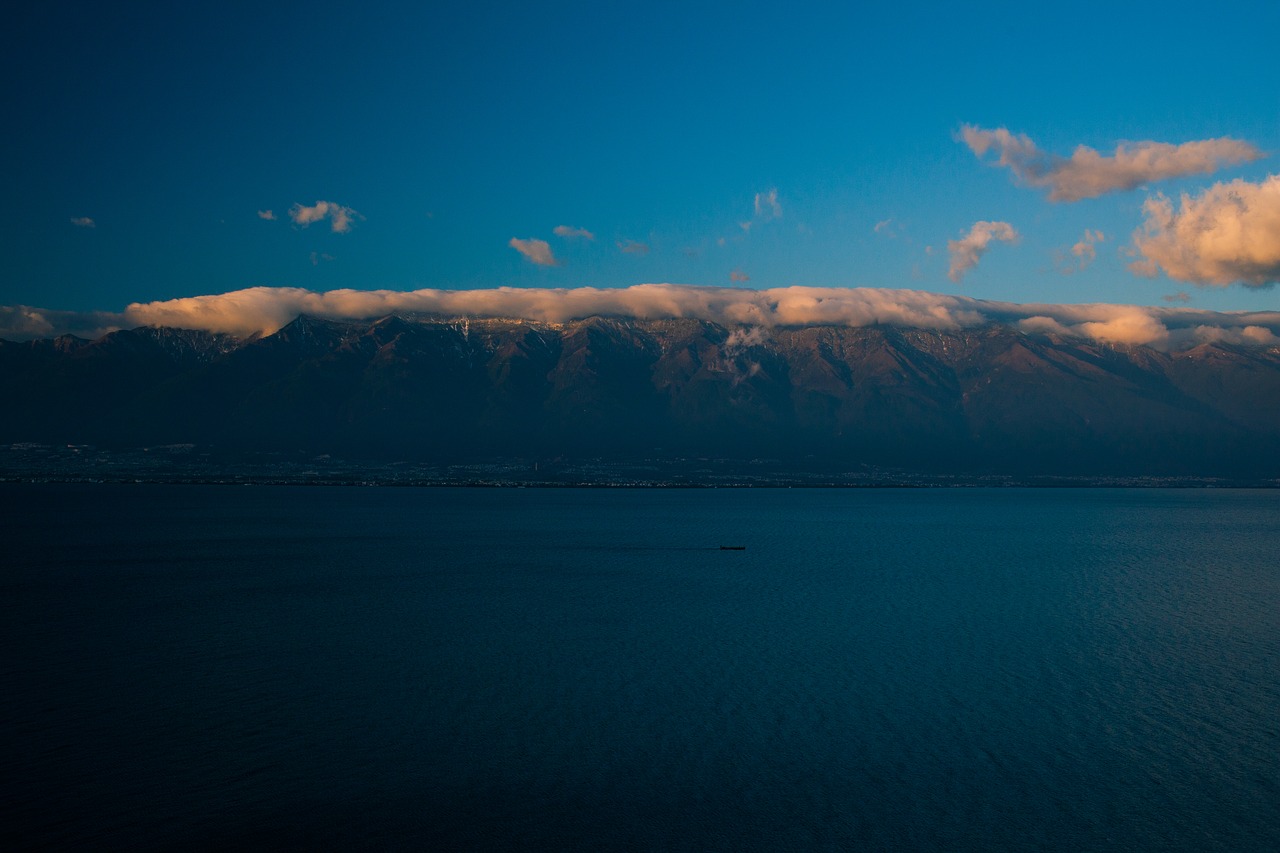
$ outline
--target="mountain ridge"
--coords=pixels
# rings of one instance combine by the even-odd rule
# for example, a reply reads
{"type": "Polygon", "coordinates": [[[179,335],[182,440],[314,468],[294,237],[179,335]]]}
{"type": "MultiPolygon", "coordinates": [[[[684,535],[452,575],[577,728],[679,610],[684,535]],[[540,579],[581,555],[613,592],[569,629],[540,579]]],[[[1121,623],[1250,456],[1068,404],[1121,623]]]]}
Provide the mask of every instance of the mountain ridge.
{"type": "Polygon", "coordinates": [[[0,443],[45,442],[125,447],[187,443],[249,451],[297,450],[365,458],[443,461],[511,456],[635,458],[654,454],[815,460],[821,466],[873,465],[920,471],[1049,474],[1197,474],[1280,473],[1280,348],[1209,342],[1178,352],[1000,328],[933,331],[881,325],[729,326],[696,319],[637,320],[596,316],[562,323],[391,315],[366,322],[334,321],[301,315],[272,334],[237,338],[208,332],[151,327],[113,332],[98,338],[0,344],[0,393],[8,403],[0,417],[0,443]]]}

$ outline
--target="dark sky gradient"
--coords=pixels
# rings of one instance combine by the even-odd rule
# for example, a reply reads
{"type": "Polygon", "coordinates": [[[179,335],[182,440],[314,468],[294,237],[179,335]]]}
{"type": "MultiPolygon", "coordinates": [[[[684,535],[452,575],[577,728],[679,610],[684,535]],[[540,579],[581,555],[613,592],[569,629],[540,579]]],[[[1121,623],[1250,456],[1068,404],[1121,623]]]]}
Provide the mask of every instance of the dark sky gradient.
{"type": "Polygon", "coordinates": [[[5,118],[0,303],[83,310],[265,285],[312,289],[532,286],[624,286],[647,281],[727,286],[736,270],[751,288],[789,285],[907,287],[1013,301],[1160,303],[1161,296],[1187,290],[1200,308],[1275,308],[1275,292],[1134,277],[1122,252],[1142,220],[1142,203],[1159,189],[1172,197],[1238,178],[1256,182],[1279,170],[1272,157],[1072,204],[1056,204],[975,157],[954,135],[964,123],[1025,133],[1046,151],[1068,156],[1081,143],[1107,154],[1122,140],[1178,143],[1227,136],[1280,152],[1274,41],[1280,7],[1272,3],[1216,3],[1212,11],[1113,5],[887,4],[856,12],[841,4],[760,8],[739,4],[297,4],[265,8],[245,3],[135,4],[124,10],[57,2],[33,5],[7,20],[0,41],[5,118]],[[1010,222],[1021,239],[997,244],[959,283],[948,280],[947,244],[981,220],[1010,222]],[[288,208],[320,200],[347,206],[362,215],[347,234],[289,222],[288,208]],[[1065,276],[1061,259],[1089,228],[1105,233],[1092,266],[1065,276]],[[535,266],[507,245],[512,238],[548,240],[559,266],[535,266]],[[752,199],[776,187],[781,217],[755,217],[752,199]],[[551,234],[558,224],[587,228],[596,240],[566,241],[551,234]],[[627,240],[644,243],[648,253],[620,252],[627,240]]]}

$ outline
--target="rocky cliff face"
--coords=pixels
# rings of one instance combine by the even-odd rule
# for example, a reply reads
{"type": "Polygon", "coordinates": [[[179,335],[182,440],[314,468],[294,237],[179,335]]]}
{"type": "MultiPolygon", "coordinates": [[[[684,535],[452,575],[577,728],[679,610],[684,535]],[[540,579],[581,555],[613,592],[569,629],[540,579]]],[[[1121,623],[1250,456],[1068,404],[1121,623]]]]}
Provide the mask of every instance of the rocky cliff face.
{"type": "Polygon", "coordinates": [[[113,333],[93,342],[71,339],[0,345],[0,442],[34,441],[129,446],[186,442],[249,450],[296,450],[439,461],[516,455],[640,457],[654,455],[792,458],[833,465],[867,464],[928,471],[1109,474],[1220,474],[1280,472],[1280,351],[1214,343],[1177,353],[1026,334],[1000,327],[974,331],[938,332],[880,327],[729,328],[694,320],[635,321],[592,318],[556,326],[516,321],[451,321],[390,318],[355,325],[301,317],[270,336],[242,341],[201,332],[148,328],[113,333]]]}

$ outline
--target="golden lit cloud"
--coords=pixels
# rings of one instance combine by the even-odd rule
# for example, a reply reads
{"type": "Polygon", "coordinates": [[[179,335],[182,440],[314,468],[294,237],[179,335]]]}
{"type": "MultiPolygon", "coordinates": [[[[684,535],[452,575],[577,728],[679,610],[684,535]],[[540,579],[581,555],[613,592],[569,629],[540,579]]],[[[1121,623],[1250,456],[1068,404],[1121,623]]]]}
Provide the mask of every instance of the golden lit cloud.
{"type": "Polygon", "coordinates": [[[968,271],[976,267],[981,257],[989,248],[992,241],[1016,242],[1019,236],[1014,228],[1008,222],[992,221],[980,221],[973,224],[968,233],[958,240],[947,241],[950,258],[948,277],[954,282],[959,282],[968,271]]]}
{"type": "Polygon", "coordinates": [[[1129,190],[1154,181],[1213,172],[1224,166],[1254,161],[1266,155],[1252,144],[1229,137],[1195,141],[1176,145],[1151,141],[1118,144],[1113,154],[1106,155],[1086,146],[1078,146],[1069,158],[1042,151],[1026,134],[1014,134],[1005,128],[990,130],[963,124],[958,136],[980,158],[993,151],[997,156],[994,164],[1009,168],[1025,185],[1048,189],[1050,201],[1072,202],[1118,191],[1129,190]]]}
{"type": "Polygon", "coordinates": [[[1183,194],[1176,210],[1173,201],[1161,195],[1148,199],[1144,206],[1145,222],[1133,235],[1134,251],[1143,258],[1129,266],[1138,275],[1153,276],[1161,270],[1172,279],[1200,285],[1225,286],[1236,283],[1251,287],[1265,287],[1280,282],[1280,175],[1273,175],[1258,184],[1239,180],[1215,184],[1196,196],[1183,194]]]}
{"type": "Polygon", "coordinates": [[[542,266],[558,266],[559,262],[554,256],[549,244],[543,240],[532,238],[527,239],[511,238],[508,245],[523,255],[534,264],[542,266]]]}

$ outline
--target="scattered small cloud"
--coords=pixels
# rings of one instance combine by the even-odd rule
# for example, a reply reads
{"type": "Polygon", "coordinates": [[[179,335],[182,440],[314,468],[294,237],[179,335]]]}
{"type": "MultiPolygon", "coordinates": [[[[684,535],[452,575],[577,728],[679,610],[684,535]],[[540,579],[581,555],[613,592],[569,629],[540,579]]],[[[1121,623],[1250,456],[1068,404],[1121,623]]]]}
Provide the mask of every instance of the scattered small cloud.
{"type": "Polygon", "coordinates": [[[894,239],[901,235],[903,228],[901,223],[892,218],[890,218],[877,222],[872,230],[876,234],[889,239],[894,239]]]}
{"type": "Polygon", "coordinates": [[[1161,194],[1147,200],[1143,208],[1145,220],[1133,236],[1133,251],[1142,258],[1129,265],[1133,273],[1151,278],[1161,270],[1171,279],[1204,286],[1226,286],[1236,283],[1255,288],[1267,287],[1280,282],[1280,175],[1272,175],[1257,184],[1240,180],[1215,184],[1195,196],[1181,194],[1179,207],[1161,194]]]}
{"type": "Polygon", "coordinates": [[[534,264],[541,266],[558,266],[559,262],[554,256],[549,244],[543,240],[531,238],[523,239],[512,237],[508,245],[523,255],[534,264]]]}
{"type": "Polygon", "coordinates": [[[782,208],[778,199],[778,191],[775,187],[766,191],[755,193],[753,201],[753,218],[738,222],[739,227],[745,232],[749,232],[758,224],[766,223],[782,217],[782,208]]]}
{"type": "Polygon", "coordinates": [[[584,239],[590,241],[595,241],[595,235],[587,229],[583,228],[564,225],[560,225],[553,228],[553,233],[557,236],[566,239],[584,239]]]}
{"type": "Polygon", "coordinates": [[[355,220],[365,218],[352,208],[331,202],[321,200],[310,206],[295,203],[289,210],[289,216],[294,223],[303,227],[328,219],[332,231],[336,233],[347,233],[351,228],[355,220]]]}
{"type": "Polygon", "coordinates": [[[750,280],[750,276],[740,269],[731,270],[729,277],[732,282],[739,283],[744,283],[750,280]]]}
{"type": "Polygon", "coordinates": [[[990,130],[965,124],[957,135],[980,159],[990,152],[996,153],[995,165],[1009,168],[1025,185],[1049,189],[1049,201],[1072,202],[1130,189],[1159,180],[1213,172],[1225,166],[1254,161],[1266,155],[1251,143],[1227,137],[1173,144],[1150,141],[1118,144],[1113,154],[1105,155],[1087,146],[1079,145],[1069,158],[1043,151],[1026,134],[1014,134],[1005,128],[990,130]]]}
{"type": "Polygon", "coordinates": [[[70,223],[78,227],[91,229],[96,228],[96,222],[92,218],[85,216],[80,217],[73,217],[70,219],[70,223]]]}
{"type": "Polygon", "coordinates": [[[951,281],[958,283],[968,271],[976,267],[982,255],[986,253],[993,241],[1016,242],[1020,236],[1008,222],[998,221],[978,221],[972,226],[967,234],[960,239],[948,241],[948,249],[950,256],[950,264],[948,275],[951,281]]]}
{"type": "Polygon", "coordinates": [[[1171,303],[1187,303],[1191,301],[1191,297],[1186,291],[1180,291],[1172,294],[1163,295],[1161,298],[1164,302],[1171,303]]]}
{"type": "Polygon", "coordinates": [[[617,241],[616,245],[623,253],[632,254],[648,254],[651,249],[648,244],[634,240],[627,239],[617,241]]]}
{"type": "Polygon", "coordinates": [[[768,221],[782,217],[782,209],[778,199],[778,188],[772,188],[764,192],[757,192],[754,197],[754,214],[756,219],[762,221],[768,221]]]}
{"type": "Polygon", "coordinates": [[[257,212],[258,218],[268,221],[275,221],[277,218],[273,210],[269,209],[259,210],[257,212]]]}
{"type": "Polygon", "coordinates": [[[1072,250],[1072,254],[1078,257],[1086,257],[1091,260],[1096,258],[1096,251],[1093,247],[1094,244],[1105,241],[1105,235],[1099,230],[1093,230],[1085,229],[1082,240],[1073,245],[1072,250]]]}
{"type": "Polygon", "coordinates": [[[310,261],[313,266],[318,266],[320,262],[330,262],[334,260],[333,256],[327,253],[318,253],[314,251],[310,253],[310,261]]]}
{"type": "Polygon", "coordinates": [[[1072,245],[1068,251],[1059,251],[1055,259],[1060,272],[1065,275],[1070,275],[1085,269],[1096,259],[1096,244],[1105,241],[1105,235],[1099,230],[1085,229],[1081,240],[1072,245]]]}
{"type": "Polygon", "coordinates": [[[686,258],[693,259],[698,259],[701,255],[701,250],[694,247],[686,247],[682,249],[682,253],[686,258]]]}

